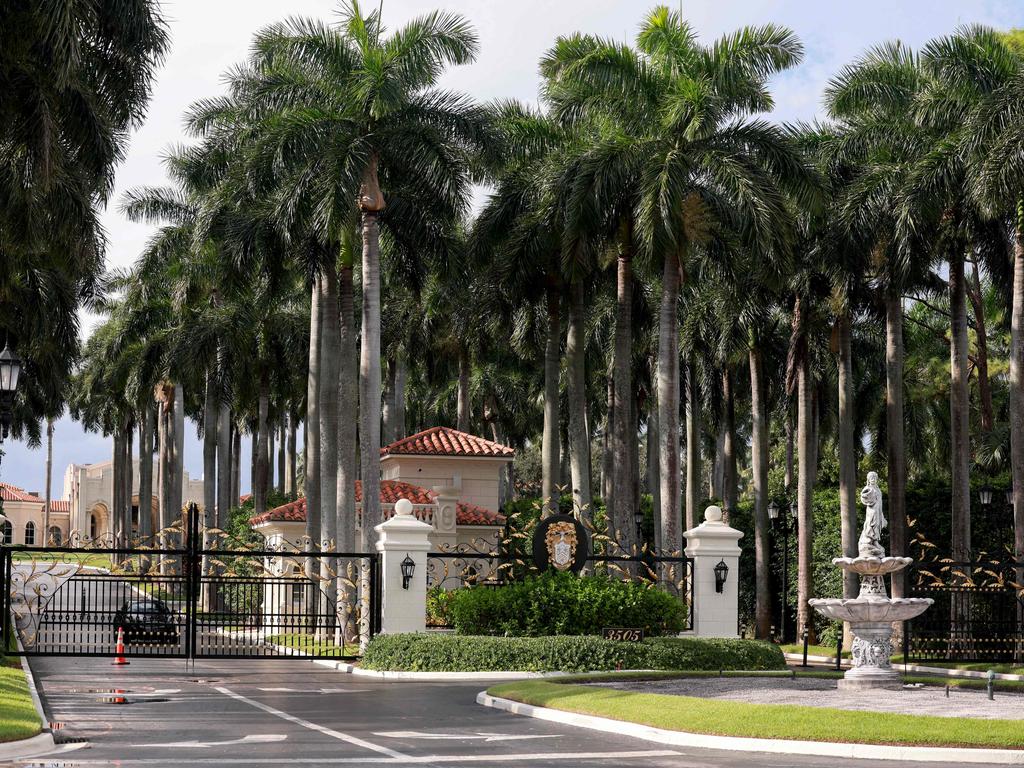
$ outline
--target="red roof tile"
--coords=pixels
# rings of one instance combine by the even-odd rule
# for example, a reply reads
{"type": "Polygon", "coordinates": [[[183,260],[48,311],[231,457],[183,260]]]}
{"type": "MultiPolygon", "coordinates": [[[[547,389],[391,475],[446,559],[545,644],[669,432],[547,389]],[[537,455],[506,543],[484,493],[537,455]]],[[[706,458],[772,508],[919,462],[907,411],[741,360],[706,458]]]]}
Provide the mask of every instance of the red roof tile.
{"type": "Polygon", "coordinates": [[[51,511],[55,512],[70,513],[70,500],[51,500],[50,505],[51,511]]]}
{"type": "MultiPolygon", "coordinates": [[[[381,480],[381,504],[393,504],[403,497],[415,504],[413,514],[419,519],[428,522],[432,519],[433,509],[423,509],[434,504],[435,498],[434,492],[407,482],[394,480],[381,480]]],[[[304,496],[296,500],[267,511],[250,519],[250,524],[256,525],[268,522],[306,522],[306,500],[304,496]]],[[[503,515],[476,505],[461,502],[457,503],[456,525],[503,525],[505,520],[503,515]]],[[[362,503],[362,488],[361,481],[356,480],[356,503],[362,503]]],[[[393,510],[385,510],[385,519],[393,515],[393,510]]]]}
{"type": "Polygon", "coordinates": [[[4,482],[0,482],[0,497],[4,501],[23,501],[28,502],[43,503],[43,500],[37,496],[29,493],[21,488],[4,482]]]}
{"type": "Polygon", "coordinates": [[[434,427],[396,441],[381,449],[381,455],[427,455],[513,458],[515,453],[512,448],[448,427],[434,427]]]}

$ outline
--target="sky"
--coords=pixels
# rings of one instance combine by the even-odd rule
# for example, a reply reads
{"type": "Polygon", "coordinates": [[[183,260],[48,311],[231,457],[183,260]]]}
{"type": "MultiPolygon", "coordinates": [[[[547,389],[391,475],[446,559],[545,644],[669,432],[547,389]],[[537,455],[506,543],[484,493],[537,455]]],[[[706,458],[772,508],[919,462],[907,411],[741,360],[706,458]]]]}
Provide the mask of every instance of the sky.
{"type": "MultiPolygon", "coordinates": [[[[779,76],[773,84],[777,120],[808,120],[821,116],[820,94],[831,76],[871,45],[898,38],[914,48],[963,24],[982,23],[998,28],[1024,27],[1023,0],[878,0],[686,0],[680,4],[684,16],[706,42],[744,25],[772,22],[790,26],[805,44],[805,59],[800,66],[779,76]]],[[[117,212],[117,202],[128,188],[165,183],[162,159],[168,147],[184,141],[182,115],[192,101],[223,93],[223,71],[245,58],[254,32],[289,15],[333,19],[339,3],[319,0],[169,0],[161,4],[171,33],[172,49],[160,70],[144,125],[134,134],[128,156],[118,170],[114,200],[102,217],[110,243],[106,256],[109,268],[129,267],[143,248],[153,228],[128,222],[117,212]]],[[[512,98],[535,103],[538,86],[537,62],[558,36],[580,31],[622,40],[632,39],[643,15],[654,4],[608,0],[447,0],[380,0],[385,26],[393,29],[417,15],[439,8],[464,14],[476,27],[481,45],[476,63],[447,72],[441,85],[483,100],[512,98]]],[[[66,416],[55,425],[52,494],[60,498],[64,470],[68,464],[110,460],[110,439],[86,433],[66,416]]],[[[45,481],[45,448],[29,449],[24,443],[6,442],[0,480],[41,492],[45,481]]],[[[202,476],[201,448],[192,425],[188,426],[184,465],[193,478],[202,476]]],[[[83,316],[83,336],[97,323],[95,317],[83,316]]],[[[244,445],[241,467],[248,467],[248,445],[244,445]]],[[[248,487],[247,473],[243,471],[243,493],[248,487]]]]}

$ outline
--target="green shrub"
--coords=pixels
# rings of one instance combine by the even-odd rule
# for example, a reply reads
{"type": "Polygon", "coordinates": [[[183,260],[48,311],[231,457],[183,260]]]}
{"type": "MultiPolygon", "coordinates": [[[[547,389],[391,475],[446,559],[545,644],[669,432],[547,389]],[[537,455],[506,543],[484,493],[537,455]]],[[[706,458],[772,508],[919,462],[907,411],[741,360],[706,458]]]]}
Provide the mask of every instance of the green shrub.
{"type": "Polygon", "coordinates": [[[528,636],[600,634],[603,627],[642,627],[649,636],[679,632],[685,627],[686,607],[679,598],[649,584],[599,576],[576,576],[570,573],[551,572],[499,587],[471,587],[454,592],[448,607],[449,619],[459,634],[528,636]]]}
{"type": "Polygon", "coordinates": [[[423,633],[376,636],[370,641],[362,660],[363,668],[378,670],[407,671],[553,671],[577,672],[623,669],[721,670],[765,670],[785,668],[785,661],[779,647],[758,641],[690,638],[650,638],[638,643],[616,642],[592,636],[501,637],[423,633]]]}
{"type": "Polygon", "coordinates": [[[447,590],[440,584],[436,584],[427,590],[426,601],[427,625],[434,627],[450,627],[449,607],[455,594],[462,590],[447,590]]]}

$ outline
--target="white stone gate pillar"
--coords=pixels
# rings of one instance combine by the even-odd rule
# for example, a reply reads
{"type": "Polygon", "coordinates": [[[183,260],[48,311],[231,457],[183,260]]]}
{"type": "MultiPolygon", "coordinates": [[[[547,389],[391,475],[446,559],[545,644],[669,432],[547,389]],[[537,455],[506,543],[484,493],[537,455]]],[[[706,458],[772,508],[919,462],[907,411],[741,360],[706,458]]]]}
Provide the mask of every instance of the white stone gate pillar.
{"type": "Polygon", "coordinates": [[[687,543],[685,554],[692,559],[694,630],[695,636],[733,638],[738,637],[738,596],[740,548],[737,541],[745,534],[723,522],[723,512],[719,506],[709,506],[705,512],[705,520],[698,526],[685,532],[687,543]],[[726,569],[724,582],[719,593],[716,569],[723,562],[726,569]]]}
{"type": "Polygon", "coordinates": [[[379,537],[375,547],[382,557],[381,569],[382,587],[381,630],[382,634],[426,632],[426,589],[427,553],[431,547],[429,538],[433,526],[418,520],[412,515],[413,505],[408,499],[399,499],[395,504],[395,515],[374,528],[379,537]],[[403,588],[403,575],[401,565],[407,555],[414,564],[413,575],[408,584],[408,588],[403,588]]]}

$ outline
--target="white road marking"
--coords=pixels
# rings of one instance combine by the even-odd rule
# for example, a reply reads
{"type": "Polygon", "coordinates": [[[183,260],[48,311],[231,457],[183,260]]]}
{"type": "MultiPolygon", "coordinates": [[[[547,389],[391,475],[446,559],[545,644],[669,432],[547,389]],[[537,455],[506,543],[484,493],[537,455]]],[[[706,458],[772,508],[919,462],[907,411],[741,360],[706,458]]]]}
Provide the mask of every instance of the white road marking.
{"type": "Polygon", "coordinates": [[[250,743],[270,743],[284,741],[288,736],[281,734],[254,734],[238,739],[223,741],[200,742],[196,740],[166,743],[135,744],[130,746],[137,748],[143,747],[160,748],[208,748],[216,746],[223,746],[250,743]]]}
{"type": "Polygon", "coordinates": [[[374,732],[374,735],[393,738],[436,740],[482,740],[486,742],[560,738],[561,734],[535,735],[521,735],[484,732],[477,732],[462,734],[448,734],[412,731],[392,731],[388,732],[374,732]]]}
{"type": "Polygon", "coordinates": [[[214,689],[225,695],[280,718],[347,743],[377,752],[399,760],[407,760],[408,756],[386,747],[316,724],[241,695],[221,686],[214,686],[214,689]]]}
{"type": "MultiPolygon", "coordinates": [[[[189,765],[212,765],[216,766],[242,764],[247,765],[281,765],[284,761],[289,765],[339,765],[362,764],[400,765],[432,763],[511,762],[614,759],[615,760],[678,756],[683,753],[673,750],[650,750],[644,751],[573,753],[546,753],[471,755],[426,755],[397,758],[383,757],[348,757],[330,758],[326,757],[306,758],[295,757],[255,758],[189,758],[189,765]]],[[[117,766],[166,765],[166,759],[117,759],[117,766]]],[[[110,760],[75,760],[75,766],[95,765],[100,766],[111,766],[110,760]]]]}
{"type": "Polygon", "coordinates": [[[297,689],[289,687],[257,687],[258,690],[266,692],[280,692],[301,693],[305,694],[318,692],[322,694],[351,693],[359,693],[368,691],[368,689],[333,688],[307,689],[297,689]]]}

